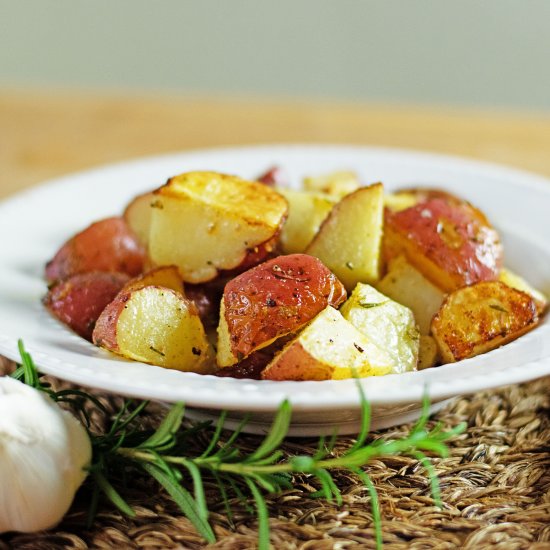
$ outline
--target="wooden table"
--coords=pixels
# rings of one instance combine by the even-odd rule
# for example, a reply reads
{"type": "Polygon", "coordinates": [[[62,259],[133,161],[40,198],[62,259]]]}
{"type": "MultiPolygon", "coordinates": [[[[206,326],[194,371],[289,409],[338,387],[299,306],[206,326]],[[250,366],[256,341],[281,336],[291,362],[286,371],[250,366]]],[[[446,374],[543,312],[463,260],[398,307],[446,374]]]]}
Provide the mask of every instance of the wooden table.
{"type": "Polygon", "coordinates": [[[392,107],[383,105],[327,103],[307,101],[273,101],[254,99],[211,99],[165,95],[149,96],[53,92],[0,91],[0,198],[55,176],[105,163],[146,155],[224,145],[289,142],[344,143],[390,146],[428,150],[461,155],[512,165],[550,176],[550,115],[491,113],[454,108],[392,107]]]}

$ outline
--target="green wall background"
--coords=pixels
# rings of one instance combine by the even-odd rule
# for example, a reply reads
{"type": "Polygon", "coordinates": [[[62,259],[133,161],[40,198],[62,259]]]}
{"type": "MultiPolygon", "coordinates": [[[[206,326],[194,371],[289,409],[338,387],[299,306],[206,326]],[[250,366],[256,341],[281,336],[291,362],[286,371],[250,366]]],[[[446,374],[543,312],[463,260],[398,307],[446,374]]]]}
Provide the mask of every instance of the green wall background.
{"type": "Polygon", "coordinates": [[[0,0],[0,87],[47,87],[110,89],[164,90],[195,94],[250,96],[334,98],[346,100],[452,104],[550,111],[550,0],[271,0],[0,0]]]}

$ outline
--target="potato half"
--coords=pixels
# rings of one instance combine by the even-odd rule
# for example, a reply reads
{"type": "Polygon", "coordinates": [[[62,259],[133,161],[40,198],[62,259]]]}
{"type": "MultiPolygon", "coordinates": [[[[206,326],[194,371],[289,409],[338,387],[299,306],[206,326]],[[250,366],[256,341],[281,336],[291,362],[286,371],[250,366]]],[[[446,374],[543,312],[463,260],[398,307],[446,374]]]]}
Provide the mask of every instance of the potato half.
{"type": "Polygon", "coordinates": [[[387,273],[376,286],[378,290],[390,298],[412,310],[421,334],[429,335],[432,319],[439,309],[446,294],[425,277],[402,256],[398,256],[391,262],[387,273]]]}
{"type": "Polygon", "coordinates": [[[306,252],[320,259],[341,280],[348,291],[353,290],[358,282],[373,283],[379,279],[381,266],[380,255],[382,238],[384,203],[382,184],[378,183],[358,190],[346,196],[334,206],[329,215],[324,221],[312,243],[307,247],[306,252]]]}
{"type": "Polygon", "coordinates": [[[289,208],[288,217],[283,226],[281,234],[281,243],[282,249],[285,254],[299,253],[303,252],[315,236],[324,219],[327,217],[335,203],[336,199],[327,194],[286,189],[282,189],[278,191],[285,197],[288,202],[289,208]]]}
{"type": "Polygon", "coordinates": [[[375,345],[342,316],[340,312],[328,306],[301,332],[299,336],[285,347],[262,372],[262,378],[269,380],[330,380],[390,374],[394,362],[389,354],[375,345]]]}
{"type": "Polygon", "coordinates": [[[384,234],[384,256],[388,260],[402,254],[406,256],[407,260],[438,287],[449,292],[461,287],[482,281],[497,279],[502,265],[502,247],[498,234],[481,212],[466,202],[458,202],[456,198],[443,193],[440,197],[430,198],[411,207],[394,212],[386,208],[384,234]]]}
{"type": "Polygon", "coordinates": [[[148,286],[121,292],[103,311],[96,324],[93,334],[93,342],[100,347],[127,358],[168,368],[205,374],[213,370],[212,354],[204,329],[194,304],[180,293],[173,290],[157,286],[148,286]]]}
{"type": "Polygon", "coordinates": [[[417,366],[419,350],[419,333],[412,311],[406,307],[392,300],[369,285],[359,283],[347,301],[341,306],[340,311],[345,319],[352,323],[357,329],[379,348],[386,350],[393,360],[392,373],[399,373],[416,370],[417,366]]]}
{"type": "Polygon", "coordinates": [[[157,265],[177,265],[185,282],[200,283],[214,279],[220,270],[232,270],[251,263],[246,261],[252,255],[256,264],[273,250],[283,222],[287,213],[287,201],[269,186],[214,172],[191,172],[171,178],[166,184],[154,192],[149,240],[149,254],[152,262],[157,265]]]}
{"type": "Polygon", "coordinates": [[[300,329],[328,305],[337,306],[346,299],[346,292],[342,284],[328,268],[316,258],[302,254],[293,254],[275,258],[243,273],[226,284],[221,305],[217,356],[218,366],[227,367],[236,363],[253,352],[270,344],[275,340],[300,329]]]}
{"type": "Polygon", "coordinates": [[[499,281],[492,281],[478,283],[455,291],[448,296],[432,321],[432,333],[439,347],[444,362],[454,362],[488,352],[519,337],[536,326],[539,320],[536,303],[528,294],[510,287],[499,281]]]}

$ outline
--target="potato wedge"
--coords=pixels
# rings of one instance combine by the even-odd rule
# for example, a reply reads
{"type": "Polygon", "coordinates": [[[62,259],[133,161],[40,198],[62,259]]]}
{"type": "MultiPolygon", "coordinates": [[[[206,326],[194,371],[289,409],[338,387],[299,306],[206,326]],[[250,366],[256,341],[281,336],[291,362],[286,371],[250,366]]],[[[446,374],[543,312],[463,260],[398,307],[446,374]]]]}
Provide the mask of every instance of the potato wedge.
{"type": "Polygon", "coordinates": [[[303,181],[303,188],[307,191],[319,192],[330,195],[338,200],[342,198],[346,195],[355,191],[361,186],[360,182],[356,173],[352,171],[339,171],[331,173],[317,176],[306,177],[303,181]]]}
{"type": "Polygon", "coordinates": [[[58,251],[51,261],[47,263],[45,273],[48,283],[65,279],[75,274],[93,271],[109,271],[126,273],[132,277],[142,273],[146,257],[145,251],[134,234],[121,217],[112,217],[94,223],[68,240],[58,251]]]}
{"type": "Polygon", "coordinates": [[[384,232],[384,254],[387,261],[403,253],[409,262],[441,289],[449,292],[461,287],[482,281],[497,279],[502,265],[502,248],[498,234],[479,211],[465,202],[459,203],[453,198],[444,197],[429,199],[409,208],[396,212],[386,210],[384,232]]]}
{"type": "Polygon", "coordinates": [[[512,288],[499,281],[490,281],[476,284],[456,290],[448,296],[432,321],[432,333],[439,347],[444,362],[454,362],[488,352],[519,337],[536,326],[539,320],[536,304],[533,298],[521,291],[512,288]]]}
{"type": "Polygon", "coordinates": [[[341,314],[371,342],[381,349],[385,350],[393,361],[391,373],[399,373],[416,370],[417,366],[419,350],[419,333],[412,310],[392,300],[367,284],[358,283],[352,294],[340,309],[341,314]]]}
{"type": "Polygon", "coordinates": [[[137,289],[147,286],[158,286],[171,289],[184,295],[185,295],[183,282],[178,269],[176,266],[163,266],[156,268],[154,268],[137,277],[132,279],[125,284],[124,289],[126,291],[137,289]]]}
{"type": "Polygon", "coordinates": [[[214,279],[220,270],[233,270],[247,264],[247,256],[254,255],[256,264],[272,251],[287,213],[287,202],[281,195],[266,185],[212,172],[191,172],[171,178],[164,186],[155,191],[149,243],[149,252],[152,262],[157,265],[177,265],[185,282],[200,283],[214,279]]]}
{"type": "Polygon", "coordinates": [[[300,329],[328,305],[337,306],[346,299],[345,289],[332,272],[316,258],[301,254],[276,257],[240,275],[226,284],[221,305],[218,335],[217,363],[221,367],[227,367],[235,364],[254,351],[270,344],[275,340],[300,329]]]}
{"type": "Polygon", "coordinates": [[[92,342],[92,333],[96,322],[102,311],[115,297],[129,279],[128,275],[122,273],[93,271],[74,275],[50,287],[43,301],[46,308],[57,318],[75,332],[87,340],[92,342]]]}
{"type": "Polygon", "coordinates": [[[299,191],[288,189],[280,189],[279,192],[284,196],[288,203],[289,207],[288,216],[282,228],[280,240],[282,250],[284,254],[302,253],[310,243],[318,231],[323,221],[328,216],[337,199],[326,194],[311,192],[299,191]]]}
{"type": "Polygon", "coordinates": [[[137,237],[140,243],[146,248],[148,246],[152,212],[152,204],[154,201],[154,196],[152,192],[148,192],[135,197],[127,206],[124,211],[123,217],[127,224],[137,237]]]}
{"type": "Polygon", "coordinates": [[[299,335],[284,348],[262,372],[262,378],[268,380],[330,380],[381,375],[390,373],[393,365],[393,360],[385,351],[380,349],[361,333],[334,308],[327,306],[299,335]]]}
{"type": "Polygon", "coordinates": [[[388,272],[376,286],[378,290],[390,298],[412,310],[421,334],[427,335],[430,331],[432,319],[439,309],[445,297],[445,293],[433,284],[425,277],[402,256],[398,256],[390,263],[388,272]]]}
{"type": "Polygon", "coordinates": [[[436,366],[439,361],[439,349],[437,343],[433,337],[429,335],[423,334],[420,335],[419,348],[419,353],[417,369],[422,370],[436,366]]]}
{"type": "Polygon", "coordinates": [[[374,283],[380,278],[381,262],[381,249],[384,205],[383,204],[383,185],[379,183],[358,190],[346,196],[334,206],[329,215],[322,224],[316,236],[307,248],[305,252],[318,258],[344,283],[347,290],[351,291],[359,282],[374,283]]]}
{"type": "Polygon", "coordinates": [[[542,315],[548,306],[548,299],[543,293],[536,289],[520,276],[506,268],[503,268],[499,276],[500,281],[511,287],[524,292],[531,296],[535,301],[539,315],[542,315]]]}
{"type": "Polygon", "coordinates": [[[126,358],[172,369],[195,372],[205,374],[213,371],[213,356],[203,326],[193,303],[174,290],[155,286],[147,286],[141,288],[122,292],[107,306],[97,321],[93,334],[94,344],[126,358]]]}

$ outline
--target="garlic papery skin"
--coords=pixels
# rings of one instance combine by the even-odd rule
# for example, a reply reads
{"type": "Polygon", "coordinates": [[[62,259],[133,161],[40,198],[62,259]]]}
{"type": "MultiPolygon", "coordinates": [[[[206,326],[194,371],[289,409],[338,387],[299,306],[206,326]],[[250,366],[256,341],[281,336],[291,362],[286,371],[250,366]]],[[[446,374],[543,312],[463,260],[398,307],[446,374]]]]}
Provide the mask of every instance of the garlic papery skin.
{"type": "Polygon", "coordinates": [[[90,463],[92,453],[90,440],[86,431],[79,421],[68,412],[63,410],[46,394],[9,377],[0,377],[0,533],[8,531],[32,532],[53,527],[61,520],[69,508],[77,490],[87,475],[86,468],[90,463]]]}

